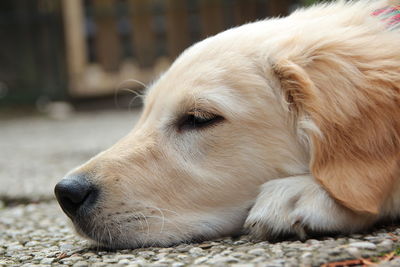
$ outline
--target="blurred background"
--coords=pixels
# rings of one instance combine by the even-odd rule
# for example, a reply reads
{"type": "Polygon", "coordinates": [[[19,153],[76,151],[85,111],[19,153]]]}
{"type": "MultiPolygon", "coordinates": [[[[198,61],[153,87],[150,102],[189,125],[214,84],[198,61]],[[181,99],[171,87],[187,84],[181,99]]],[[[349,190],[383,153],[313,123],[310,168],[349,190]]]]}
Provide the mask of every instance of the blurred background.
{"type": "Polygon", "coordinates": [[[140,90],[143,86],[128,79],[136,79],[146,84],[167,68],[180,52],[193,43],[231,27],[271,16],[285,15],[300,5],[309,4],[314,1],[288,0],[1,0],[0,5],[0,106],[35,105],[40,109],[53,101],[65,101],[79,103],[85,100],[102,99],[112,96],[117,93],[121,99],[128,92],[120,92],[122,87],[140,90]]]}
{"type": "Polygon", "coordinates": [[[193,43],[231,27],[272,16],[284,16],[300,6],[312,4],[314,0],[0,0],[0,201],[47,199],[52,198],[53,185],[68,171],[114,143],[131,129],[140,113],[140,97],[136,97],[144,87],[166,69],[182,51],[193,43]]]}

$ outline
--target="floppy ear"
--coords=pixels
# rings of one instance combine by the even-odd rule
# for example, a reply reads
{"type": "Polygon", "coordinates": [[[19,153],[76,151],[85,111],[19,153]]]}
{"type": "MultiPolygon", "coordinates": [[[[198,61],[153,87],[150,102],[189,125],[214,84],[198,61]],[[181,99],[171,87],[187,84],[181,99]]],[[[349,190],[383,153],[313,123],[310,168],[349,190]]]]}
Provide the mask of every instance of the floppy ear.
{"type": "MultiPolygon", "coordinates": [[[[377,214],[393,188],[395,179],[400,178],[400,67],[392,62],[385,62],[372,58],[363,58],[362,54],[355,54],[353,58],[347,54],[342,56],[339,50],[332,53],[327,51],[313,53],[312,58],[304,58],[298,57],[281,59],[273,64],[273,71],[279,78],[285,99],[298,122],[307,117],[315,126],[304,129],[310,141],[310,149],[311,155],[310,170],[316,179],[338,202],[355,211],[377,214]]],[[[301,122],[297,126],[301,128],[301,122]]]]}

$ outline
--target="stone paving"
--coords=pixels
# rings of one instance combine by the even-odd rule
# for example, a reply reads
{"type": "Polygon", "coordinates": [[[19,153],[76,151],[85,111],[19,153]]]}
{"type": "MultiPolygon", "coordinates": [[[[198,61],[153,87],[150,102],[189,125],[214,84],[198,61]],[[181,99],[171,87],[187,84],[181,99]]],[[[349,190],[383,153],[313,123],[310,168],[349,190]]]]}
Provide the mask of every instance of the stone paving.
{"type": "Polygon", "coordinates": [[[364,234],[359,234],[350,236],[328,237],[307,240],[306,242],[286,241],[276,243],[262,242],[253,242],[246,235],[236,239],[228,238],[208,241],[198,244],[182,244],[178,246],[166,248],[141,248],[133,250],[106,251],[92,246],[89,242],[76,236],[69,221],[54,200],[53,189],[55,184],[66,172],[112,144],[130,130],[137,119],[139,110],[128,111],[113,111],[76,113],[63,119],[52,119],[46,116],[26,116],[19,118],[3,118],[0,122],[0,266],[158,266],[186,266],[190,265],[213,266],[319,266],[325,263],[353,259],[367,258],[380,261],[379,266],[400,266],[400,261],[396,258],[386,261],[376,258],[395,250],[400,246],[400,229],[396,226],[381,227],[364,234]]]}

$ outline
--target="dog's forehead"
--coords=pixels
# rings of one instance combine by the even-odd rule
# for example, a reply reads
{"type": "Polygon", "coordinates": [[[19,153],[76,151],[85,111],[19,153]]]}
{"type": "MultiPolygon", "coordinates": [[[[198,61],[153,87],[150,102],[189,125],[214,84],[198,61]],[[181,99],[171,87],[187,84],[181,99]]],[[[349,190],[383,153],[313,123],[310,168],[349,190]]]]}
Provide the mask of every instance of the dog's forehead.
{"type": "Polygon", "coordinates": [[[193,81],[181,82],[177,81],[177,84],[165,84],[162,82],[156,84],[150,89],[146,98],[145,109],[155,113],[174,114],[184,113],[194,109],[202,109],[211,112],[233,112],[235,107],[240,107],[240,98],[235,89],[230,87],[222,82],[221,83],[208,81],[194,80],[193,81]]]}
{"type": "Polygon", "coordinates": [[[227,67],[215,64],[215,62],[198,62],[191,67],[179,66],[181,65],[171,67],[148,91],[146,97],[146,105],[178,106],[199,104],[198,101],[208,101],[216,103],[227,100],[234,89],[229,86],[229,82],[226,76],[228,69],[227,67]]]}
{"type": "Polygon", "coordinates": [[[260,92],[260,85],[264,85],[265,81],[258,73],[257,67],[246,51],[241,51],[242,47],[237,43],[233,43],[236,29],[228,34],[224,33],[207,39],[187,49],[153,85],[148,91],[145,100],[145,112],[155,111],[159,114],[164,113],[175,113],[188,111],[194,107],[203,107],[211,112],[214,107],[216,111],[235,113],[245,108],[244,98],[255,98],[260,92]]]}

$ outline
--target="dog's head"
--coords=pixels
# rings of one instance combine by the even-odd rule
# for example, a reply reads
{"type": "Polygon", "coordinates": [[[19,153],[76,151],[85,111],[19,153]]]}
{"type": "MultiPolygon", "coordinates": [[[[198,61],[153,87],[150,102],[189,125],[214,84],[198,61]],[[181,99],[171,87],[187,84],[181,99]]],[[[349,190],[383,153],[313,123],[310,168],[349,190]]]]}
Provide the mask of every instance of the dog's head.
{"type": "Polygon", "coordinates": [[[57,187],[58,197],[63,208],[73,221],[78,232],[105,245],[113,247],[130,247],[146,245],[167,245],[177,242],[214,237],[238,232],[242,226],[248,211],[257,196],[259,185],[270,179],[307,171],[307,158],[292,128],[292,123],[276,99],[271,88],[278,79],[266,78],[264,71],[253,58],[252,51],[235,42],[233,33],[227,32],[197,44],[184,52],[161,78],[152,85],[145,98],[144,109],[140,119],[134,129],[114,146],[98,155],[69,174],[57,187]],[[71,188],[74,196],[70,198],[71,188]]]}
{"type": "Polygon", "coordinates": [[[398,161],[398,147],[385,151],[386,158],[382,160],[382,149],[399,136],[390,121],[400,116],[394,101],[390,74],[398,65],[390,64],[390,57],[400,57],[388,48],[381,49],[377,43],[375,53],[382,53],[379,57],[371,57],[371,48],[365,48],[365,42],[373,43],[369,28],[360,28],[352,32],[334,19],[323,22],[333,28],[331,32],[320,30],[318,23],[301,19],[296,14],[286,19],[263,21],[236,28],[202,41],[185,51],[148,91],[140,120],[132,131],[115,145],[72,172],[56,186],[56,195],[62,207],[72,220],[78,232],[106,246],[117,248],[156,245],[170,245],[178,242],[214,237],[239,232],[249,209],[257,196],[259,186],[271,179],[305,173],[311,171],[332,196],[354,211],[376,213],[390,187],[391,174],[398,161]],[[386,112],[384,120],[375,121],[380,112],[386,112]],[[386,184],[379,184],[375,175],[379,173],[386,184]],[[387,71],[384,83],[381,77],[387,71]],[[364,125],[373,133],[364,131],[364,125]],[[387,61],[381,62],[383,53],[387,61]],[[306,35],[302,29],[309,27],[306,35]]]}

